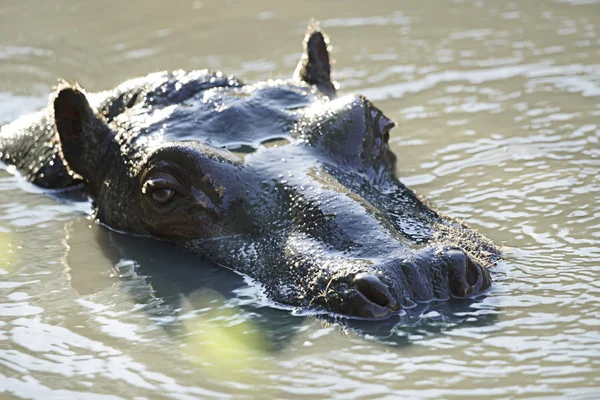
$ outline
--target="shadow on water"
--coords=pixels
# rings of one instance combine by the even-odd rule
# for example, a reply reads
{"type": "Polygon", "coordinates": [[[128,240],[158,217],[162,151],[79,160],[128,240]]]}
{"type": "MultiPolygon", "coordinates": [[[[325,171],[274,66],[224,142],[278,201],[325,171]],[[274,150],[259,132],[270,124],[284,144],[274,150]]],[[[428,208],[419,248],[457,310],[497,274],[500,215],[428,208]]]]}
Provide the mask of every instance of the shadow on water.
{"type": "Polygon", "coordinates": [[[280,349],[293,337],[304,321],[305,317],[294,315],[289,310],[275,307],[264,299],[258,284],[253,284],[240,274],[216,265],[172,244],[111,231],[84,217],[68,222],[66,243],[68,250],[65,260],[69,271],[71,286],[81,295],[96,293],[105,289],[118,281],[125,292],[148,315],[151,320],[173,335],[185,334],[185,321],[195,315],[210,315],[211,318],[234,314],[259,331],[262,338],[261,345],[268,351],[280,349]],[[106,259],[105,263],[89,263],[92,252],[95,259],[106,259]]]}
{"type": "Polygon", "coordinates": [[[422,339],[440,336],[445,332],[458,328],[472,328],[492,325],[498,321],[499,306],[488,307],[481,307],[488,294],[484,294],[472,299],[455,299],[419,304],[415,307],[384,321],[374,321],[350,319],[337,319],[329,317],[323,317],[334,323],[339,323],[346,332],[364,336],[378,341],[384,344],[394,346],[405,346],[422,339]]]}
{"type": "Polygon", "coordinates": [[[207,315],[220,318],[226,314],[230,320],[243,319],[260,334],[260,350],[271,352],[283,350],[302,329],[308,319],[336,327],[343,334],[367,337],[387,345],[398,346],[408,345],[421,338],[435,336],[457,327],[470,327],[490,325],[496,323],[498,310],[482,305],[486,295],[473,299],[463,299],[419,304],[414,308],[386,320],[360,320],[322,314],[317,315],[278,307],[266,299],[259,285],[232,271],[216,265],[169,243],[117,233],[98,225],[86,218],[80,218],[67,222],[67,254],[65,260],[68,266],[71,285],[81,296],[100,291],[117,281],[122,284],[123,289],[154,323],[161,326],[169,333],[176,336],[185,335],[186,326],[185,321],[193,315],[207,315]],[[95,258],[106,258],[107,265],[103,270],[101,264],[88,262],[92,252],[96,252],[95,258]]]}

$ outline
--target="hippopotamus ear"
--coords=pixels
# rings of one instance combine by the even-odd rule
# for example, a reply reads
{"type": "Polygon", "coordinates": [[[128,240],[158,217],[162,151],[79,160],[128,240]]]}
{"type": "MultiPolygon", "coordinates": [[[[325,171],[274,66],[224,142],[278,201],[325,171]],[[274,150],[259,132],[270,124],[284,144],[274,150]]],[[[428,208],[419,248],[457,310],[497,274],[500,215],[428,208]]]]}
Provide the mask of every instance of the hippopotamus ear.
{"type": "Polygon", "coordinates": [[[107,138],[111,133],[110,129],[102,118],[95,113],[90,106],[83,89],[79,86],[62,83],[59,87],[53,101],[54,115],[56,129],[61,146],[60,147],[61,156],[71,170],[85,179],[89,180],[93,175],[104,152],[107,138]]]}
{"type": "Polygon", "coordinates": [[[313,22],[309,26],[303,42],[304,48],[304,52],[298,64],[294,73],[293,79],[317,86],[319,90],[331,98],[336,96],[336,88],[331,79],[331,65],[329,53],[329,37],[323,32],[318,24],[313,22]]]}

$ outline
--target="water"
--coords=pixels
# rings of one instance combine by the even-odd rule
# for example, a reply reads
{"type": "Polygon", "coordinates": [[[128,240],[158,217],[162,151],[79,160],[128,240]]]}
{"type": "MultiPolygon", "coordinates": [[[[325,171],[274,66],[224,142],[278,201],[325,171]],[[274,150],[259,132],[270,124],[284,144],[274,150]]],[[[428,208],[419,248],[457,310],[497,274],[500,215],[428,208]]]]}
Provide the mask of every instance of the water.
{"type": "Polygon", "coordinates": [[[219,68],[249,81],[290,76],[300,52],[300,39],[311,16],[320,19],[333,40],[336,76],[344,93],[364,92],[397,123],[391,143],[399,157],[398,172],[402,180],[435,202],[442,211],[465,220],[503,246],[507,260],[496,268],[494,290],[474,303],[425,306],[420,314],[380,323],[347,323],[299,315],[272,306],[261,294],[259,286],[235,274],[205,265],[171,248],[110,233],[87,218],[89,203],[54,199],[0,170],[0,397],[49,399],[234,398],[513,398],[600,399],[600,51],[600,5],[596,0],[528,1],[453,1],[285,2],[228,0],[221,1],[182,1],[168,6],[161,1],[47,2],[5,2],[0,8],[0,124],[43,106],[58,77],[78,81],[90,91],[107,89],[126,79],[161,69],[219,68]]]}

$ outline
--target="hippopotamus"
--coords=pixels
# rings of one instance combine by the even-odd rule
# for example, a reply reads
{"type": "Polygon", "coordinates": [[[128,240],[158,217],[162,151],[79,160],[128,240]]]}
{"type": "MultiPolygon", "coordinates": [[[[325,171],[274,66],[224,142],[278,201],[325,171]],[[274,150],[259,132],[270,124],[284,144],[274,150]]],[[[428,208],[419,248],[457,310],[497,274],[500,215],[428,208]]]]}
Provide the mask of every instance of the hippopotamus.
{"type": "Polygon", "coordinates": [[[491,286],[490,268],[502,255],[492,242],[465,224],[442,214],[407,187],[396,176],[397,157],[388,145],[394,123],[366,97],[354,94],[339,96],[337,84],[332,80],[329,38],[317,24],[311,24],[303,41],[304,51],[291,79],[247,83],[214,70],[159,72],[125,82],[111,90],[88,94],[78,83],[59,82],[47,108],[3,126],[0,132],[0,159],[35,185],[53,192],[83,188],[93,204],[97,221],[113,230],[173,243],[219,265],[258,281],[273,302],[295,308],[361,318],[385,318],[415,307],[416,303],[476,296],[491,286]]]}

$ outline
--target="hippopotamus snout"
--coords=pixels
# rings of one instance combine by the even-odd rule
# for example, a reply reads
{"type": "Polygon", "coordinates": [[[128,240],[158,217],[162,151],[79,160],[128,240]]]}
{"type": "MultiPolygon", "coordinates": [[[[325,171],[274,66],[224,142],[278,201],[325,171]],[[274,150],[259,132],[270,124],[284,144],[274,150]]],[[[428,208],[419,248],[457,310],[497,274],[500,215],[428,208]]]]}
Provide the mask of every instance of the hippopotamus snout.
{"type": "Polygon", "coordinates": [[[461,249],[449,247],[440,249],[427,249],[407,258],[395,258],[378,265],[365,266],[360,272],[340,277],[334,281],[329,281],[326,288],[317,299],[318,305],[343,314],[361,318],[386,318],[403,310],[415,307],[417,302],[425,302],[455,298],[462,298],[477,295],[489,287],[491,282],[488,271],[461,249]]]}

